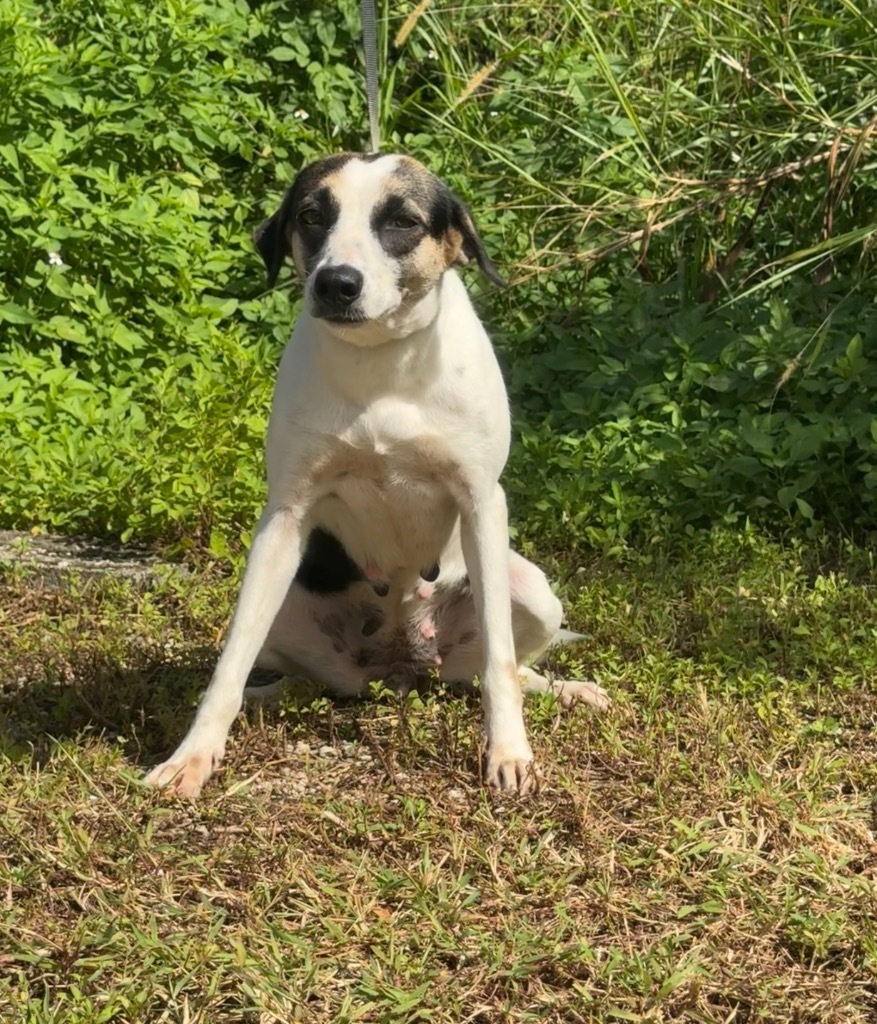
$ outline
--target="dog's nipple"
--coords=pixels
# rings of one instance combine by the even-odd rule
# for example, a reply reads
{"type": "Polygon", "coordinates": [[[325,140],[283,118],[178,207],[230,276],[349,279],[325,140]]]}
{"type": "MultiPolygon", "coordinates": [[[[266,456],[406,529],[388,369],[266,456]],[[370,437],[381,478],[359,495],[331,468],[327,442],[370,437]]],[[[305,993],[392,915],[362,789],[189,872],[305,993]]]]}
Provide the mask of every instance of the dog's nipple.
{"type": "Polygon", "coordinates": [[[381,579],[381,570],[373,560],[368,559],[365,564],[364,571],[366,577],[371,584],[373,589],[377,596],[384,597],[389,593],[389,583],[381,579]]]}
{"type": "Polygon", "coordinates": [[[361,632],[362,636],[367,637],[372,636],[381,627],[383,620],[381,616],[377,615],[373,615],[366,618],[361,628],[361,632]]]}

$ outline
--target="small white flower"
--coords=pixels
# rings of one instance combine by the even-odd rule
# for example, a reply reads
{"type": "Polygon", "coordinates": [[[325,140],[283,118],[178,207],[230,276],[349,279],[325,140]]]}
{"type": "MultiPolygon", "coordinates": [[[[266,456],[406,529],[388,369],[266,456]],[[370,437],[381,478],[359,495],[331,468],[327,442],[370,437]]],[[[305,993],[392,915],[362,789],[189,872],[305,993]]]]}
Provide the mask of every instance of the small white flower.
{"type": "Polygon", "coordinates": [[[294,110],[293,116],[301,121],[305,121],[309,118],[309,114],[305,110],[301,109],[294,110]]]}
{"type": "Polygon", "coordinates": [[[437,59],[437,52],[431,49],[427,52],[427,57],[434,60],[437,59]]]}
{"type": "Polygon", "coordinates": [[[64,262],[61,256],[58,252],[48,252],[48,262],[50,266],[63,266],[64,262]]]}

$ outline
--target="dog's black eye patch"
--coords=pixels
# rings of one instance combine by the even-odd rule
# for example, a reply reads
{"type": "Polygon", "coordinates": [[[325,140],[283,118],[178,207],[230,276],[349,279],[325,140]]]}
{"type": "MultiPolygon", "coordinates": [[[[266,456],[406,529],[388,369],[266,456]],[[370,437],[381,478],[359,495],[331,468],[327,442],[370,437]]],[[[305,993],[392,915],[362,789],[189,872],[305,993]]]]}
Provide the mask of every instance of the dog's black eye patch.
{"type": "Polygon", "coordinates": [[[402,257],[413,251],[418,245],[426,232],[425,226],[418,212],[409,205],[403,196],[390,194],[374,210],[371,219],[371,228],[380,241],[383,249],[390,256],[396,258],[402,257]]]}
{"type": "Polygon", "coordinates": [[[424,176],[423,172],[405,165],[397,169],[394,176],[408,198],[415,203],[425,212],[425,232],[438,241],[442,239],[454,222],[457,200],[448,188],[440,181],[430,176],[424,176]]]}
{"type": "Polygon", "coordinates": [[[330,188],[323,186],[301,198],[297,205],[296,218],[299,229],[326,232],[334,225],[338,218],[340,211],[340,206],[335,196],[330,188]]]}
{"type": "Polygon", "coordinates": [[[302,243],[305,258],[308,268],[319,254],[327,235],[338,219],[340,212],[340,206],[331,189],[324,186],[300,198],[295,211],[296,228],[302,243]]]}

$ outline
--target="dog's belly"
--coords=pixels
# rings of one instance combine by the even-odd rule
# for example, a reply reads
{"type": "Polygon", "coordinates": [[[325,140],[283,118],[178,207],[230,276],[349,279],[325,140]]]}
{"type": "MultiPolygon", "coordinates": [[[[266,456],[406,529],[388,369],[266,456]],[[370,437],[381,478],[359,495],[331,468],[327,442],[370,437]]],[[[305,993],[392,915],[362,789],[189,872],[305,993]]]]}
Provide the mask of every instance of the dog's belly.
{"type": "Polygon", "coordinates": [[[394,474],[380,480],[362,477],[348,471],[333,482],[331,491],[317,502],[310,518],[313,525],[322,527],[337,537],[349,555],[368,577],[407,586],[423,572],[427,572],[438,562],[453,533],[458,517],[457,508],[447,488],[435,480],[420,480],[394,474]]]}
{"type": "Polygon", "coordinates": [[[259,667],[291,675],[304,675],[328,686],[335,693],[346,696],[361,694],[370,682],[380,681],[401,693],[432,675],[452,652],[471,650],[479,635],[469,581],[463,576],[432,587],[425,598],[416,586],[409,594],[392,593],[384,598],[376,596],[370,584],[359,580],[334,593],[317,593],[294,584],[271,628],[258,661],[259,667]]]}

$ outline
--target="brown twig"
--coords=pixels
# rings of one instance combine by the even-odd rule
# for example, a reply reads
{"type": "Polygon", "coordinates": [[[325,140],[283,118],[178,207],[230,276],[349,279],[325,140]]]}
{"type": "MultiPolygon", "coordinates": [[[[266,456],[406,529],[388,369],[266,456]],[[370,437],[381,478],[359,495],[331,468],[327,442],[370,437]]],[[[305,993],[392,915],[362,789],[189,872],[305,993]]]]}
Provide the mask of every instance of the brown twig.
{"type": "MultiPolygon", "coordinates": [[[[877,117],[863,129],[854,130],[855,142],[841,145],[836,137],[828,149],[803,158],[785,163],[761,173],[747,177],[730,177],[715,180],[676,178],[670,177],[666,180],[678,186],[665,195],[633,204],[646,211],[647,222],[645,227],[625,232],[614,240],[581,252],[564,254],[564,258],[546,266],[538,265],[539,260],[546,255],[547,249],[540,250],[518,265],[523,272],[513,280],[512,284],[519,284],[539,274],[553,272],[572,263],[595,263],[635,244],[651,238],[683,220],[699,213],[730,197],[749,194],[762,189],[759,214],[768,193],[768,186],[825,162],[835,160],[840,152],[851,153],[844,167],[851,166],[850,177],[864,150],[877,123],[877,117]],[[648,217],[657,208],[666,207],[679,199],[681,195],[699,189],[708,189],[715,194],[702,197],[661,220],[653,221],[648,217]],[[855,163],[851,162],[855,152],[855,163]]],[[[605,207],[580,207],[581,213],[587,212],[589,221],[607,213],[605,207]]],[[[845,130],[844,135],[851,135],[853,130],[845,130]]]]}
{"type": "Polygon", "coordinates": [[[699,298],[700,302],[711,302],[716,298],[720,283],[725,280],[751,240],[755,223],[765,208],[773,185],[773,180],[767,182],[755,211],[734,244],[725,256],[721,259],[707,276],[700,290],[699,298]]]}

